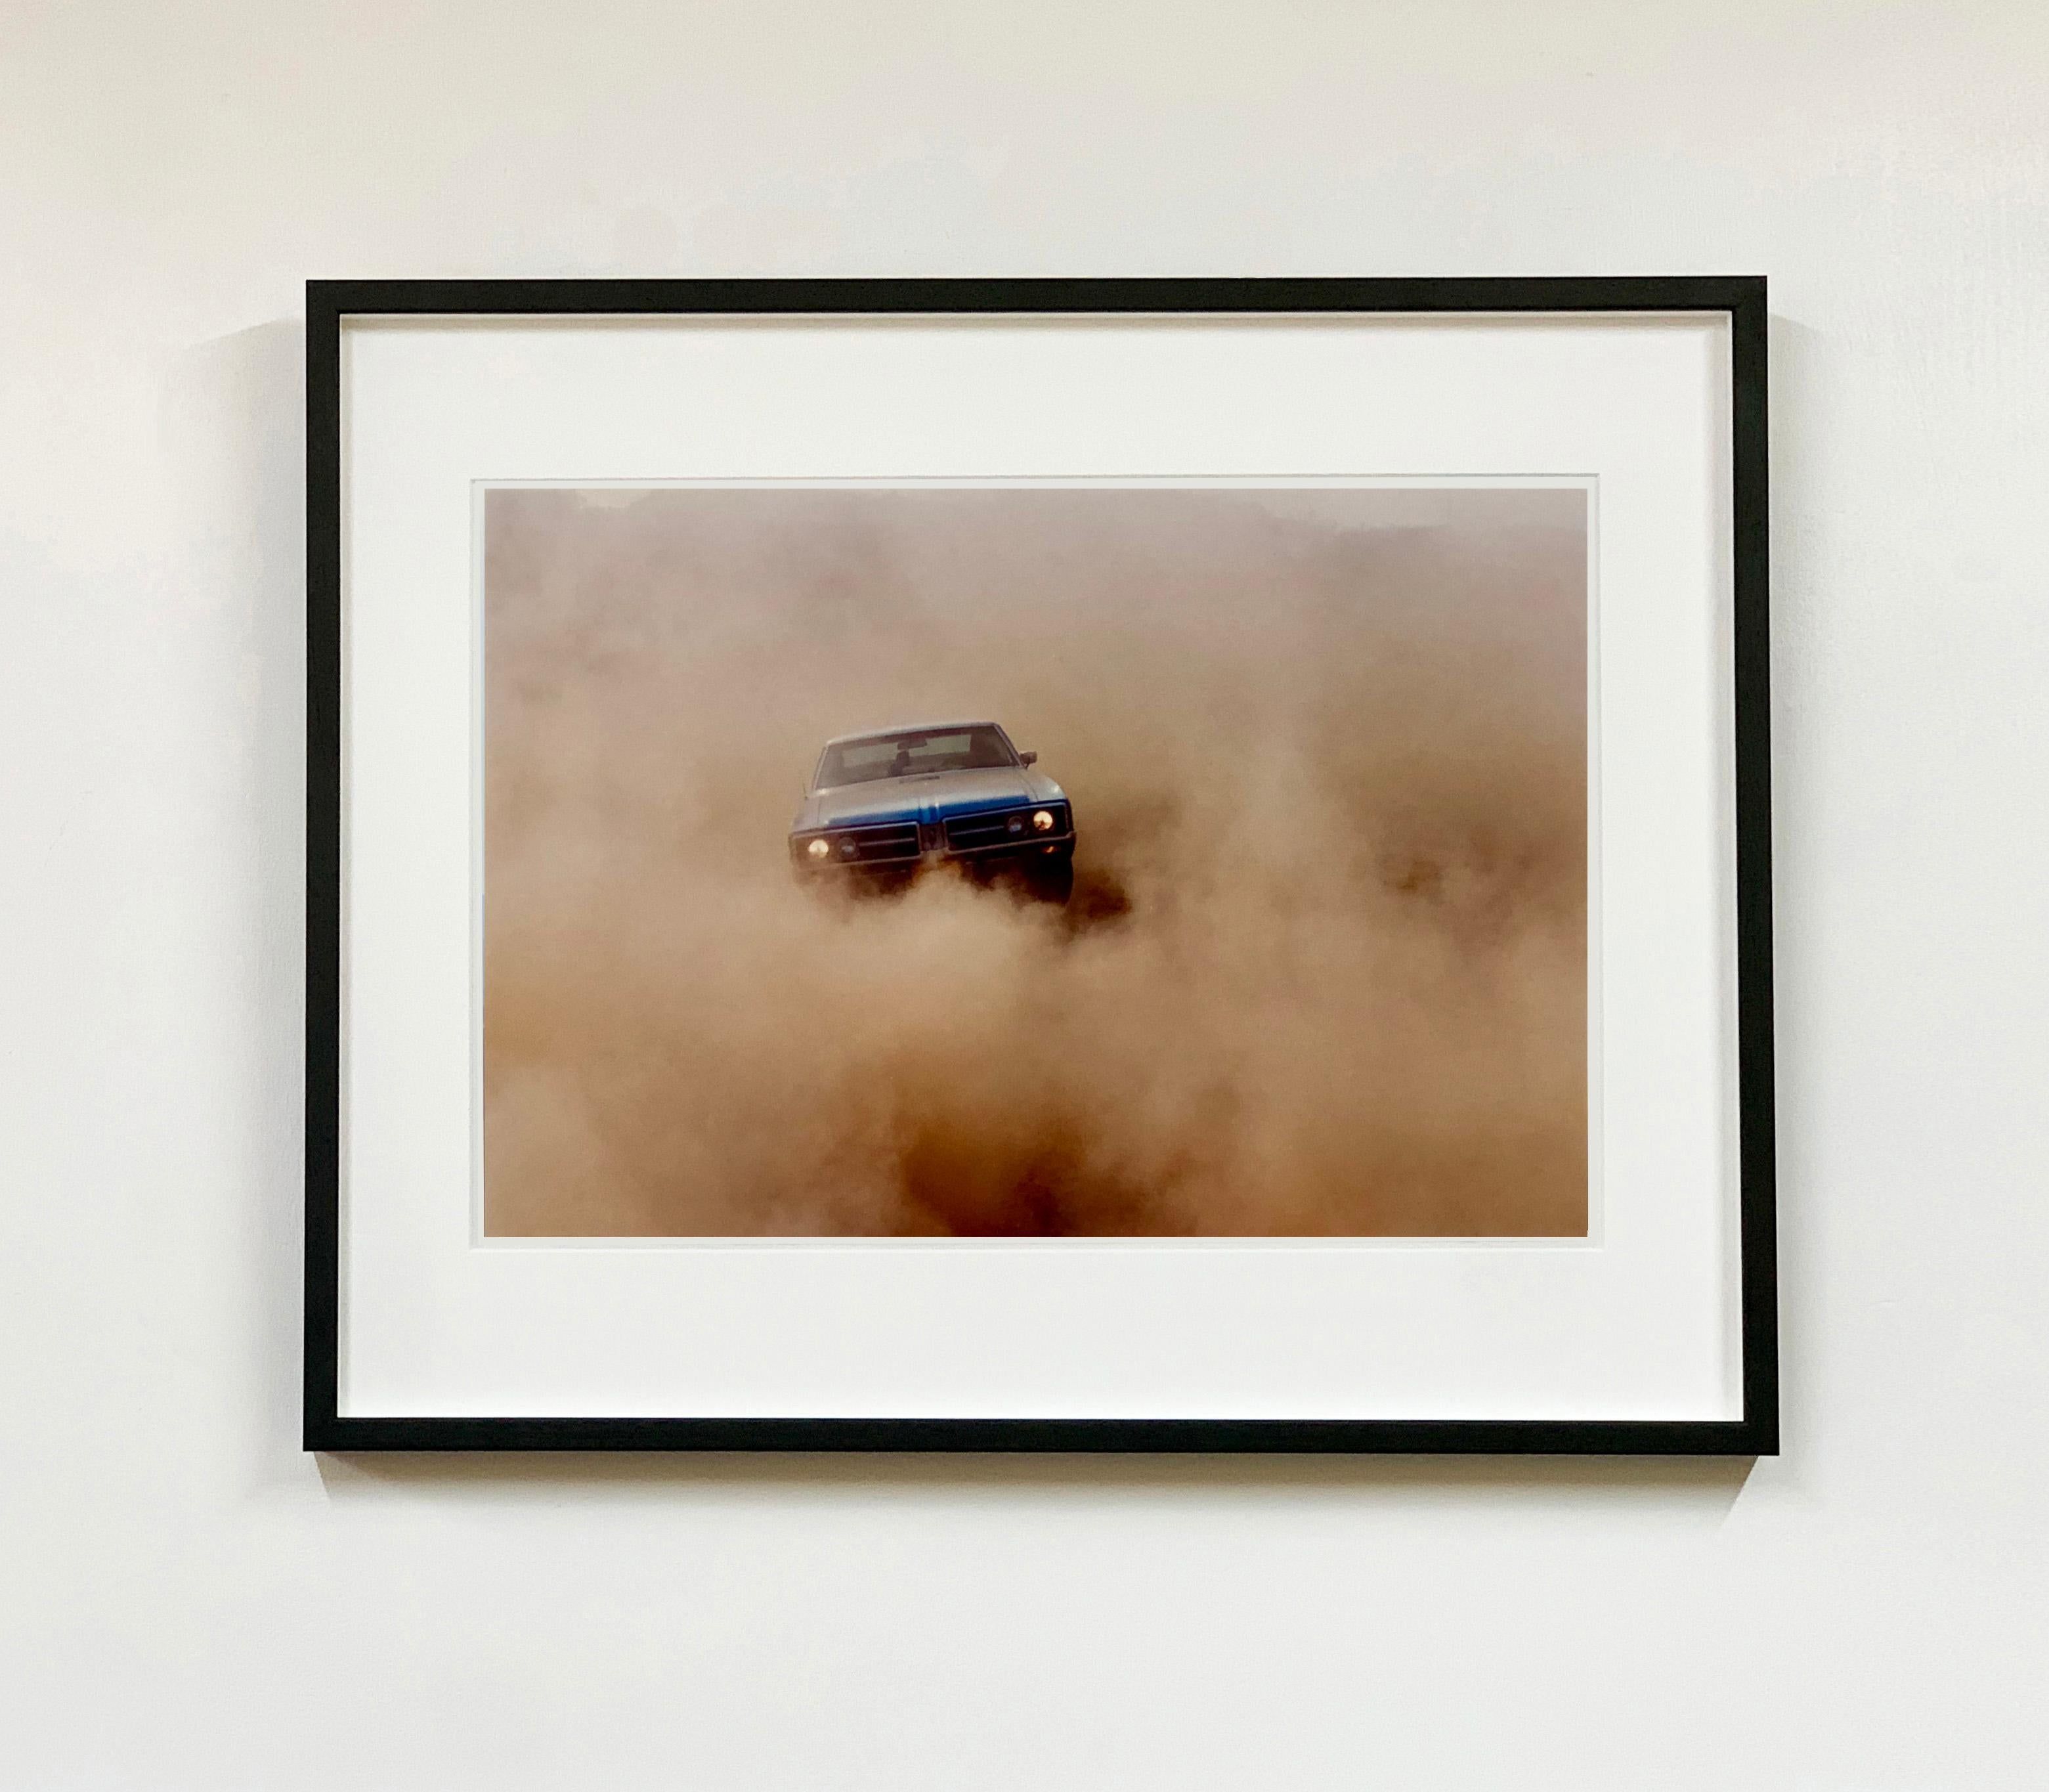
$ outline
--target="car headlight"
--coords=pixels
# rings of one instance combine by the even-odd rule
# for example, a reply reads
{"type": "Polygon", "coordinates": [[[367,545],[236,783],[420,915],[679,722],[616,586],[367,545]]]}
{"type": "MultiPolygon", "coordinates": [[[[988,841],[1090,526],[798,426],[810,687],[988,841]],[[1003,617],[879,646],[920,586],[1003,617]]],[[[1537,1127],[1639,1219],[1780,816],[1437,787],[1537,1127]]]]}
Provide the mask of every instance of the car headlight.
{"type": "Polygon", "coordinates": [[[822,861],[830,855],[830,845],[826,840],[822,838],[811,840],[807,848],[807,854],[814,861],[822,861]]]}
{"type": "Polygon", "coordinates": [[[1042,808],[1036,812],[1032,817],[1032,825],[1036,831],[1043,833],[1052,831],[1056,825],[1055,816],[1050,810],[1042,808]]]}

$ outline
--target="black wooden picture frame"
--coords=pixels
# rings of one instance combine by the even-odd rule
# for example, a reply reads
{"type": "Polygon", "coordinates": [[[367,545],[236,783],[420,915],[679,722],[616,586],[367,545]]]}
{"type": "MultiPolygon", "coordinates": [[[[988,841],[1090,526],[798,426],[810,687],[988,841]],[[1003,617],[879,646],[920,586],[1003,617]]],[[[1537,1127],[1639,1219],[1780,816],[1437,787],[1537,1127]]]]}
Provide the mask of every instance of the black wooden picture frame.
{"type": "Polygon", "coordinates": [[[306,286],[307,521],[307,782],[305,1089],[305,1294],[303,1444],[312,1451],[761,1451],[1511,1453],[1757,1455],[1779,1449],[1771,925],[1766,288],[1761,277],[1684,278],[313,281],[306,286]],[[1731,323],[1736,956],[1742,1416],[1729,1421],[1312,1420],[1145,1419],[359,1416],[340,1413],[343,787],[342,339],[345,319],[384,317],[1196,314],[1725,314],[1731,323]]]}

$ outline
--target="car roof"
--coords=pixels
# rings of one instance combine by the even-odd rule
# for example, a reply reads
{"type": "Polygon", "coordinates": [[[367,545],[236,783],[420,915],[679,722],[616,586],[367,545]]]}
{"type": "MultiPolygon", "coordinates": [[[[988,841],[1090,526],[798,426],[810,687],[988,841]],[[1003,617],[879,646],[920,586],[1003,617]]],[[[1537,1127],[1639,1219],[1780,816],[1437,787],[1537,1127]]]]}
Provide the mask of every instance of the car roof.
{"type": "Polygon", "coordinates": [[[904,734],[942,732],[979,727],[997,727],[1001,726],[987,718],[907,723],[888,727],[864,729],[830,738],[826,743],[826,747],[904,734]]]}

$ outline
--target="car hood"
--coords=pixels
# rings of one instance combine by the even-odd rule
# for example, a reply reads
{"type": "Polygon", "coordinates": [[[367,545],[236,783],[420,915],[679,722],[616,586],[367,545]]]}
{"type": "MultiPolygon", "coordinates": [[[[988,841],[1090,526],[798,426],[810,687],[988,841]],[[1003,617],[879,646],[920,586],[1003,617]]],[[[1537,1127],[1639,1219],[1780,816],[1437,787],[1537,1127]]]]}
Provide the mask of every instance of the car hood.
{"type": "Polygon", "coordinates": [[[807,797],[793,824],[794,831],[909,820],[932,823],[951,816],[1027,803],[1059,800],[1060,788],[1050,780],[1033,776],[1024,768],[1005,767],[881,780],[815,792],[807,797]]]}

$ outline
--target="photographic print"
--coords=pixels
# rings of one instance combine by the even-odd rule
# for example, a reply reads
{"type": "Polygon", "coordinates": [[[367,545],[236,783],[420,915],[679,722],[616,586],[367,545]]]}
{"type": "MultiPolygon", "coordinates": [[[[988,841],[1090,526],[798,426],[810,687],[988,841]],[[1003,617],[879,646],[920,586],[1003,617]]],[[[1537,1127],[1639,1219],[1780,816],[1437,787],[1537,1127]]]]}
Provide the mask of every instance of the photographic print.
{"type": "Polygon", "coordinates": [[[1588,750],[1589,493],[1584,484],[1028,482],[493,486],[482,493],[484,743],[482,1231],[488,1237],[1584,1237],[1588,1231],[1588,750]]]}
{"type": "Polygon", "coordinates": [[[308,286],[309,641],[305,1435],[309,1448],[1755,1451],[1776,1447],[1763,282],[1689,279],[335,282],[308,286]]]}

